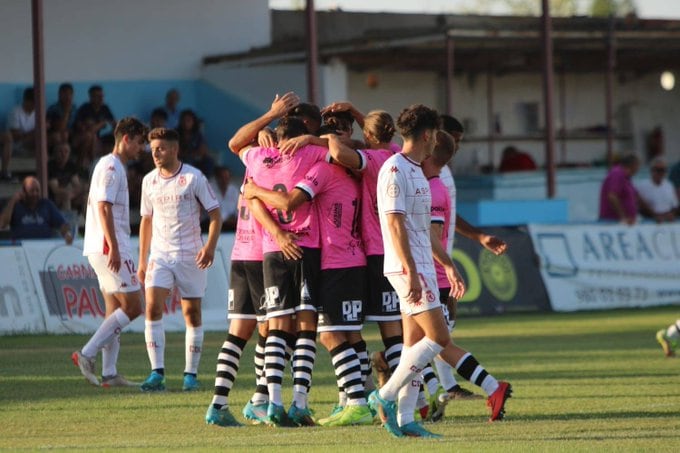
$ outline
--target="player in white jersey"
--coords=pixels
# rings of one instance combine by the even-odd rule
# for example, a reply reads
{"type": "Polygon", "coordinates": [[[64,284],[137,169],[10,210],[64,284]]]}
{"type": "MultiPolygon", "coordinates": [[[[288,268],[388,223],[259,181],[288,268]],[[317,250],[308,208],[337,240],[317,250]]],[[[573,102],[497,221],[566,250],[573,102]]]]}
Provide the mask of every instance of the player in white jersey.
{"type": "Polygon", "coordinates": [[[437,112],[422,105],[414,105],[401,112],[397,124],[404,141],[403,152],[389,158],[381,167],[377,186],[378,208],[385,251],[384,272],[399,295],[404,327],[404,346],[399,364],[385,386],[369,395],[369,403],[378,414],[387,430],[394,436],[438,437],[413,421],[413,409],[420,385],[417,378],[425,365],[438,355],[454,366],[461,376],[482,386],[489,396],[488,403],[492,411],[490,421],[503,418],[505,400],[510,396],[511,388],[508,383],[498,381],[481,367],[473,356],[452,343],[438,298],[435,294],[437,286],[433,257],[442,265],[452,289],[450,294],[458,300],[464,293],[466,286],[440,241],[430,241],[430,190],[421,168],[421,162],[431,154],[436,143],[436,134],[439,123],[437,112]],[[400,404],[399,415],[396,409],[397,396],[400,404]]]}
{"type": "Polygon", "coordinates": [[[96,165],[91,180],[87,207],[83,255],[87,257],[97,276],[106,306],[106,318],[84,347],[72,354],[72,360],[88,381],[94,385],[100,385],[95,372],[95,356],[102,350],[102,387],[135,385],[117,373],[116,365],[120,346],[120,331],[141,314],[141,292],[130,250],[129,196],[126,172],[127,160],[136,159],[146,143],[146,127],[135,118],[123,118],[114,129],[115,143],[112,153],[102,157],[96,165]]]}
{"type": "Polygon", "coordinates": [[[186,328],[183,391],[192,391],[200,388],[196,378],[203,342],[203,335],[201,315],[201,300],[205,292],[207,280],[207,268],[212,265],[221,225],[219,204],[204,175],[197,169],[178,160],[179,140],[177,132],[171,129],[155,128],[149,134],[150,147],[156,168],[145,176],[142,185],[139,268],[138,277],[145,282],[146,294],[146,311],[145,338],[152,371],[141,387],[142,391],[157,391],[165,389],[164,361],[165,335],[162,319],[165,302],[174,286],[178,287],[186,328]],[[207,211],[210,219],[208,238],[204,245],[201,237],[200,222],[201,207],[207,211]]]}

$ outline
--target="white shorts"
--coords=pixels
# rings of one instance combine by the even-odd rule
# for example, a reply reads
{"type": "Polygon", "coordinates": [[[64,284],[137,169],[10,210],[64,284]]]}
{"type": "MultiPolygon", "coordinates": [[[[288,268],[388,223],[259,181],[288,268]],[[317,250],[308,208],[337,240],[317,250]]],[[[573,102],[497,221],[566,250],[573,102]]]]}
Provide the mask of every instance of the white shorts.
{"type": "Polygon", "coordinates": [[[95,254],[87,256],[89,262],[96,273],[101,291],[105,293],[126,293],[140,290],[140,285],[137,277],[135,264],[129,255],[125,255],[121,256],[121,265],[118,274],[109,269],[107,265],[108,261],[108,255],[95,254]]]}
{"type": "Polygon", "coordinates": [[[441,307],[441,303],[439,299],[439,291],[435,274],[431,276],[419,274],[419,278],[423,289],[421,298],[418,302],[412,303],[407,302],[407,297],[409,290],[408,277],[404,274],[394,274],[386,276],[399,298],[401,313],[408,315],[412,315],[437,308],[441,307]]]}
{"type": "Polygon", "coordinates": [[[181,298],[185,299],[198,298],[203,298],[204,296],[207,284],[207,270],[198,269],[194,261],[182,261],[168,260],[161,258],[151,258],[148,264],[145,279],[145,287],[158,287],[172,290],[173,286],[177,286],[181,298]]]}

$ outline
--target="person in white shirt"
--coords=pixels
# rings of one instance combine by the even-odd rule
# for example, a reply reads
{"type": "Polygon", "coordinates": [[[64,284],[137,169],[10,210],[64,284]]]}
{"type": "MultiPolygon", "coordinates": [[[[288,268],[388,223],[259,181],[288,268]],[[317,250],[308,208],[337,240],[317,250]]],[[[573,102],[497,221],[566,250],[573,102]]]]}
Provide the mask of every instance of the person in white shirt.
{"type": "Polygon", "coordinates": [[[89,382],[94,385],[100,384],[95,372],[95,356],[102,350],[102,386],[136,386],[118,374],[116,367],[120,344],[120,331],[141,314],[141,292],[130,250],[129,194],[126,173],[127,161],[136,159],[146,144],[146,127],[135,118],[123,118],[114,129],[115,143],[113,152],[102,157],[96,165],[92,175],[87,206],[83,253],[88,259],[97,276],[106,306],[106,318],[84,347],[72,354],[72,360],[89,382]]]}
{"type": "Polygon", "coordinates": [[[34,152],[35,146],[35,112],[34,89],[31,87],[24,90],[21,105],[16,106],[10,113],[7,121],[8,131],[0,137],[0,141],[3,143],[2,164],[0,176],[4,179],[11,179],[11,174],[9,170],[9,164],[13,155],[22,154],[30,154],[34,152]]]}
{"type": "Polygon", "coordinates": [[[634,183],[640,199],[640,209],[643,216],[653,219],[658,223],[667,222],[673,222],[676,218],[678,214],[679,201],[675,190],[672,184],[666,176],[668,167],[666,161],[661,157],[657,157],[650,162],[650,178],[634,183]]]}
{"type": "Polygon", "coordinates": [[[215,179],[212,185],[220,206],[220,210],[222,223],[221,231],[234,231],[236,226],[239,194],[239,190],[237,186],[230,184],[231,180],[231,172],[228,167],[218,166],[215,170],[215,179]]]}
{"type": "Polygon", "coordinates": [[[178,160],[179,137],[175,129],[155,128],[149,134],[151,151],[156,168],[145,176],[142,183],[139,265],[138,277],[145,282],[146,306],[145,338],[152,372],[141,386],[142,391],[165,391],[165,373],[164,364],[165,334],[162,319],[165,302],[174,286],[178,288],[184,317],[186,322],[185,363],[183,390],[192,391],[200,388],[196,377],[203,343],[203,335],[201,315],[201,300],[204,295],[207,283],[207,268],[212,265],[220,230],[221,220],[218,202],[205,176],[197,169],[178,160]],[[201,207],[207,211],[210,219],[207,243],[202,243],[200,221],[201,207]]]}
{"type": "Polygon", "coordinates": [[[489,397],[487,403],[491,410],[490,421],[503,419],[505,402],[511,393],[510,383],[497,380],[485,370],[471,354],[452,343],[437,293],[438,289],[433,257],[442,265],[451,288],[451,296],[458,300],[466,291],[464,282],[440,241],[431,241],[431,200],[429,184],[422,171],[421,162],[433,153],[439,121],[437,112],[423,105],[412,105],[401,112],[397,124],[404,141],[403,151],[387,159],[379,171],[377,187],[378,209],[385,252],[384,273],[398,294],[404,329],[404,345],[400,362],[387,383],[369,396],[369,404],[379,415],[384,426],[394,437],[438,437],[414,421],[413,414],[420,384],[419,376],[426,364],[438,355],[454,367],[461,376],[482,387],[489,397]],[[399,397],[399,413],[395,405],[399,397]]]}

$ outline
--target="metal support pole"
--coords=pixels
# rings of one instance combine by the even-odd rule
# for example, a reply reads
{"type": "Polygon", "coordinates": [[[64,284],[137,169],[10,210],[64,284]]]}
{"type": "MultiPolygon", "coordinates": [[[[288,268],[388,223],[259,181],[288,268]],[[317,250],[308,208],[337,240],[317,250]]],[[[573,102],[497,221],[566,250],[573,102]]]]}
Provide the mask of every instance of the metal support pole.
{"type": "Polygon", "coordinates": [[[46,128],[45,86],[44,73],[43,19],[43,4],[42,0],[32,0],[32,29],[33,51],[33,71],[35,98],[35,140],[36,162],[37,177],[40,182],[43,197],[48,197],[47,176],[47,151],[46,128]]]}
{"type": "Polygon", "coordinates": [[[544,56],[543,61],[543,83],[545,115],[546,175],[546,189],[548,198],[555,198],[555,146],[553,111],[553,100],[554,82],[552,28],[552,24],[550,12],[549,0],[542,0],[542,23],[543,45],[544,56]]]}
{"type": "Polygon", "coordinates": [[[561,125],[560,136],[560,163],[565,164],[567,161],[567,119],[566,94],[566,73],[564,65],[560,68],[559,79],[559,91],[560,113],[560,121],[561,125]]]}
{"type": "Polygon", "coordinates": [[[605,85],[606,133],[606,160],[609,167],[613,164],[613,143],[614,139],[613,120],[613,96],[614,74],[616,63],[616,55],[614,31],[615,22],[614,15],[609,15],[609,24],[607,38],[607,63],[605,85]]]}
{"type": "Polygon", "coordinates": [[[487,73],[487,108],[488,138],[488,165],[492,173],[495,167],[494,162],[494,143],[496,136],[496,123],[494,113],[494,99],[493,78],[493,74],[490,69],[487,73]]]}
{"type": "Polygon", "coordinates": [[[307,44],[307,87],[308,101],[313,104],[317,104],[318,98],[318,50],[317,29],[314,2],[313,0],[306,0],[306,22],[307,44]]]}
{"type": "Polygon", "coordinates": [[[447,34],[446,39],[446,61],[447,65],[445,94],[446,92],[446,113],[453,116],[453,89],[454,67],[455,62],[454,53],[454,39],[447,34]]]}

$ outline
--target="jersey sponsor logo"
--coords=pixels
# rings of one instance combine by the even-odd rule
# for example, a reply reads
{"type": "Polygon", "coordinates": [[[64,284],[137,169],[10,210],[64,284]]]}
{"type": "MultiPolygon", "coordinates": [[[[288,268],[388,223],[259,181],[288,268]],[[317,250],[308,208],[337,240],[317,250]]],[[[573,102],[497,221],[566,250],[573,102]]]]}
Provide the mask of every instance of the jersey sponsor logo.
{"type": "Polygon", "coordinates": [[[343,203],[339,202],[337,203],[333,203],[330,209],[330,213],[333,220],[333,224],[336,228],[340,228],[342,225],[342,204],[343,203]]]}
{"type": "Polygon", "coordinates": [[[266,157],[262,160],[262,164],[267,168],[271,168],[282,161],[281,156],[277,156],[275,157],[266,157]]]}
{"type": "Polygon", "coordinates": [[[430,193],[430,191],[429,187],[419,187],[421,188],[416,188],[415,193],[417,195],[425,195],[430,193]]]}
{"type": "Polygon", "coordinates": [[[265,306],[269,309],[274,308],[278,305],[279,301],[279,290],[277,286],[271,286],[266,288],[265,289],[265,306]]]}
{"type": "Polygon", "coordinates": [[[362,300],[350,300],[348,301],[342,301],[342,314],[344,322],[355,322],[359,321],[359,317],[362,311],[362,300]]]}
{"type": "Polygon", "coordinates": [[[392,198],[396,198],[400,193],[400,189],[398,185],[396,184],[390,184],[387,188],[387,195],[392,198]]]}
{"type": "Polygon", "coordinates": [[[382,308],[384,313],[390,312],[394,312],[399,310],[399,302],[398,295],[393,291],[386,292],[382,292],[382,308]]]}

